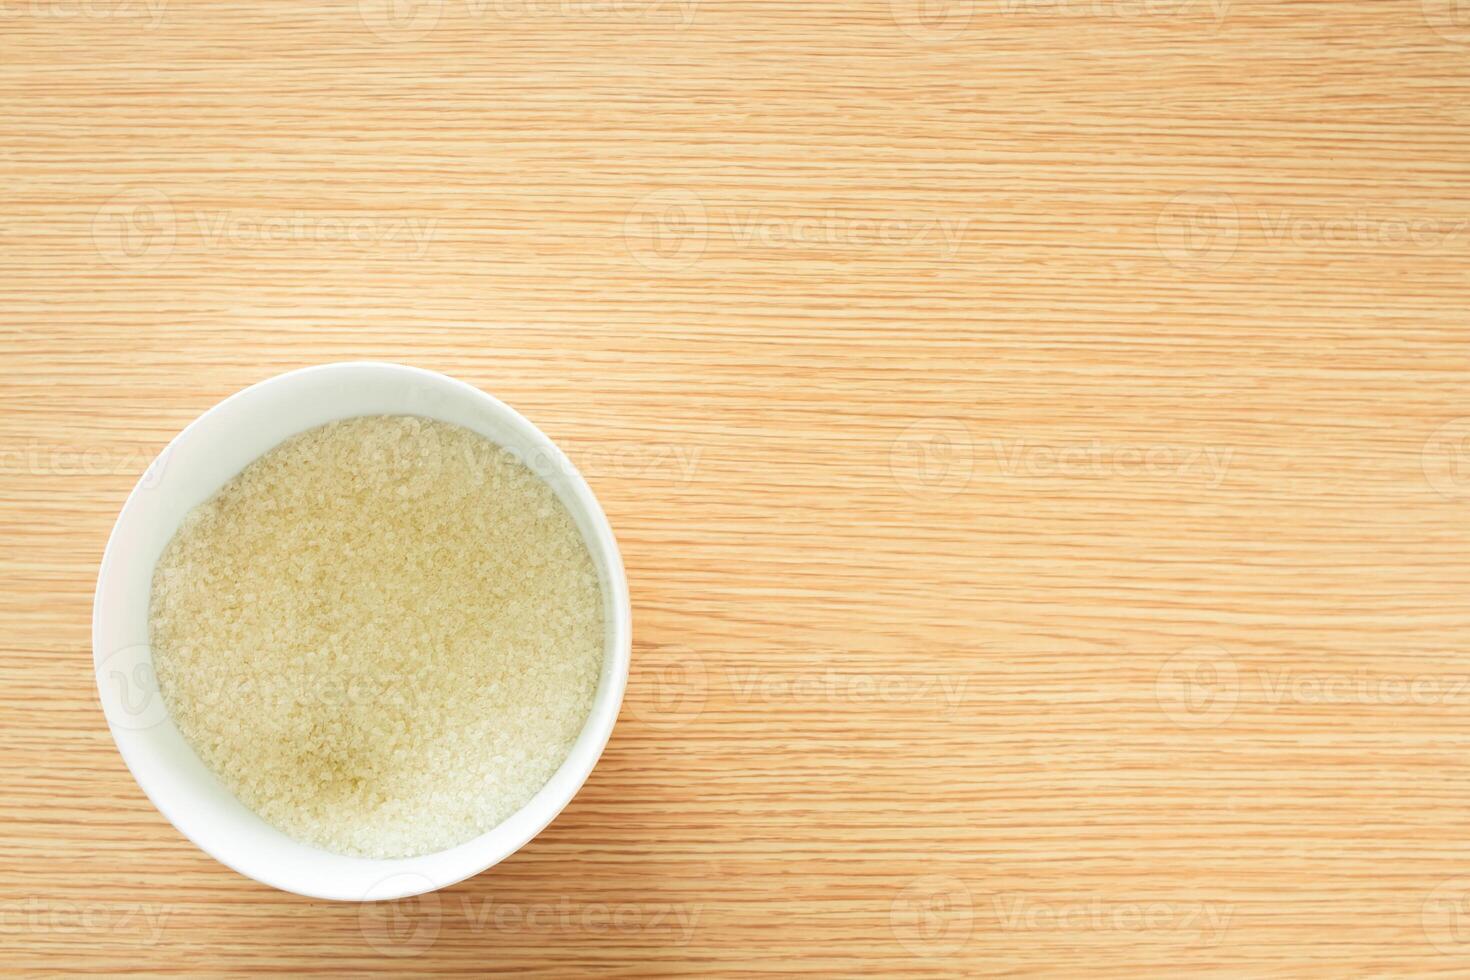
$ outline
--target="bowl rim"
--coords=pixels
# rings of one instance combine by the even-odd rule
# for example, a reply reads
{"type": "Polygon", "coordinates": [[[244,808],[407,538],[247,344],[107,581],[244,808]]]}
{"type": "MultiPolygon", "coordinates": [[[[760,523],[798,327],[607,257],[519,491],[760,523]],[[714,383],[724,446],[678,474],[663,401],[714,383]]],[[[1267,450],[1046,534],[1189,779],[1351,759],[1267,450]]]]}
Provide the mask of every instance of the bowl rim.
{"type": "MultiPolygon", "coordinates": [[[[508,404],[472,384],[440,372],[392,361],[354,360],[322,363],[278,373],[242,388],[204,410],[173,436],[139,477],[118,512],[99,563],[92,612],[93,677],[98,698],[105,700],[98,671],[104,660],[100,609],[103,595],[132,564],[118,552],[119,530],[146,490],[152,467],[165,465],[176,447],[209,417],[263,389],[300,380],[303,376],[368,370],[397,373],[444,387],[481,404],[554,452],[562,468],[564,484],[585,514],[590,528],[580,533],[590,548],[595,543],[605,554],[608,574],[604,607],[611,609],[610,642],[605,641],[604,657],[612,660],[611,671],[604,670],[577,742],[591,730],[595,740],[561,793],[539,804],[540,815],[489,853],[489,859],[470,862],[450,880],[435,881],[406,865],[453,849],[446,849],[413,858],[353,860],[382,862],[385,876],[367,895],[332,887],[333,881],[305,887],[258,868],[247,869],[220,848],[203,843],[188,830],[173,801],[163,801],[140,770],[142,749],[126,746],[109,719],[108,732],[139,788],[177,831],[210,856],[241,875],[280,890],[311,898],[349,902],[385,901],[437,891],[482,873],[522,848],[560,814],[582,788],[604,752],[620,712],[630,668],[632,613],[625,566],[613,530],[594,492],[563,450],[531,421],[508,404]]],[[[576,745],[538,794],[502,822],[459,846],[488,838],[539,803],[540,796],[578,754],[576,745]]]]}

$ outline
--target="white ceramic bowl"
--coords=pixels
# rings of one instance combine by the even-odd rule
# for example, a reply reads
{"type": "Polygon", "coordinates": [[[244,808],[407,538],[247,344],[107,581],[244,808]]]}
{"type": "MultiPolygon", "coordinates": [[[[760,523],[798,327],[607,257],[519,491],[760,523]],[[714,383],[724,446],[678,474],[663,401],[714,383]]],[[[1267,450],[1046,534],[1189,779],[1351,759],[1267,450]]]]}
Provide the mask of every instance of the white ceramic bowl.
{"type": "Polygon", "coordinates": [[[625,574],[616,542],[602,509],[585,481],[550,439],[509,406],[471,386],[438,373],[395,364],[356,362],[322,365],[276,376],[233,395],[204,413],[177,436],[141,478],[119,515],[101,563],[94,603],[93,642],[99,694],[117,747],[144,792],[177,829],[220,862],[265,884],[314,898],[355,901],[401,898],[448,886],[493,866],[528,842],[564,808],[587,778],[607,743],[622,701],[630,662],[631,612],[625,574]],[[508,449],[550,483],[575,520],[589,548],[601,582],[606,626],[603,668],[591,713],[564,764],[527,805],[490,831],[457,847],[413,859],[377,860],[337,855],[291,839],[252,813],[220,784],[181,736],[155,687],[148,643],[148,606],[154,566],[185,515],[253,460],[289,436],[333,420],[369,414],[412,414],[466,426],[508,449]]]}

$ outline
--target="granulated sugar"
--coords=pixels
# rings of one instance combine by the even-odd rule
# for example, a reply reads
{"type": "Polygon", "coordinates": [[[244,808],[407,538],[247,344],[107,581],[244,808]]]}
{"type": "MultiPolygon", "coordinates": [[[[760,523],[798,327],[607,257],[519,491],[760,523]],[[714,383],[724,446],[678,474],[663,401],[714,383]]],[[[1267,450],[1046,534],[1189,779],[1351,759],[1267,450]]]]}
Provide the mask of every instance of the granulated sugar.
{"type": "Polygon", "coordinates": [[[602,599],[591,557],[572,520],[548,485],[503,449],[462,427],[403,415],[342,420],[298,435],[263,455],[188,516],[157,565],[152,587],[151,646],[160,690],[179,728],[204,761],[245,805],[293,838],[339,853],[380,858],[413,856],[452,847],[492,828],[527,802],[564,761],[590,710],[602,663],[602,599]]]}

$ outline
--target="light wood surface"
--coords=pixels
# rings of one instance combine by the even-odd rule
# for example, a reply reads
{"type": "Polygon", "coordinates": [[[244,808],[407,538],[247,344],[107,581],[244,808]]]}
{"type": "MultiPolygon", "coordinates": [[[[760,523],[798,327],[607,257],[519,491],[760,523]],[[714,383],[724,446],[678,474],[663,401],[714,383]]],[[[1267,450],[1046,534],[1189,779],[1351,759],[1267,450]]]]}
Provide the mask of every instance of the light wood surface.
{"type": "Polygon", "coordinates": [[[35,972],[420,974],[1238,977],[1451,976],[1470,972],[1470,399],[1470,14],[1449,0],[975,0],[600,2],[533,0],[305,3],[0,0],[0,612],[0,965],[35,972]],[[631,580],[637,632],[628,701],[603,761],[571,807],[521,854],[430,900],[361,908],[299,899],[234,875],[181,838],[140,793],[113,747],[93,690],[88,618],[95,571],[114,516],[149,458],[190,419],[238,388],[291,367],[351,358],[393,359],[451,373],[502,397],[534,419],[583,466],[621,538],[631,580]]]}

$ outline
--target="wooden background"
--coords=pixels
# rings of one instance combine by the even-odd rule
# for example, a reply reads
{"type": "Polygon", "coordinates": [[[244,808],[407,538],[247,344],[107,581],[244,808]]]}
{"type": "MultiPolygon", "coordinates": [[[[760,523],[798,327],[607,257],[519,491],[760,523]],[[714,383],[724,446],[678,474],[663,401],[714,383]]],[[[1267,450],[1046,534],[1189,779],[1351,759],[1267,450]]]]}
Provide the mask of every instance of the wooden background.
{"type": "Polygon", "coordinates": [[[0,0],[0,960],[16,972],[419,974],[1241,977],[1445,976],[1470,974],[1470,400],[1470,11],[1450,0],[869,0],[425,0],[297,3],[110,0],[0,0]],[[88,631],[94,572],[115,514],[147,462],[188,420],[242,386],[295,366],[350,358],[394,359],[455,374],[509,401],[565,445],[600,495],[624,547],[636,614],[635,662],[623,715],[600,767],[562,818],[502,866],[429,899],[366,908],[305,900],[241,879],[184,841],[142,796],[114,750],[94,694],[88,631]]]}

